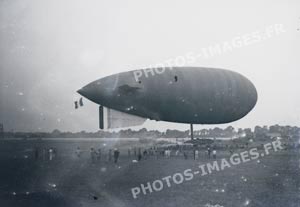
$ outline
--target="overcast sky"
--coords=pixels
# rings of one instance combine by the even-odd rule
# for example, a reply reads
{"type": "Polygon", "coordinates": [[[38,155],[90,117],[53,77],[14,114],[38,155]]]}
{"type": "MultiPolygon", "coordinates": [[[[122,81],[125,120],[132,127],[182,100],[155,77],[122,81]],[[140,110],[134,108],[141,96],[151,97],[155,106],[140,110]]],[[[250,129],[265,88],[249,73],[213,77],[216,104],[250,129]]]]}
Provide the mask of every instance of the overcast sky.
{"type": "MultiPolygon", "coordinates": [[[[271,25],[282,24],[285,32],[272,36],[254,44],[248,45],[208,58],[200,58],[191,66],[198,66],[224,68],[239,72],[251,80],[257,88],[259,97],[256,107],[244,118],[231,124],[235,127],[252,127],[256,125],[269,125],[273,124],[290,125],[300,125],[300,89],[299,85],[300,71],[299,57],[300,51],[300,0],[275,0],[263,1],[259,0],[239,1],[199,1],[153,0],[149,1],[135,0],[104,1],[76,0],[0,0],[0,99],[1,109],[0,122],[4,123],[6,130],[31,131],[51,131],[55,129],[75,131],[86,130],[98,130],[97,105],[85,99],[85,107],[74,110],[73,103],[79,96],[75,91],[93,80],[112,74],[163,62],[168,59],[192,52],[196,53],[209,46],[227,41],[239,36],[257,31],[261,31],[271,25]]],[[[147,121],[142,127],[161,130],[168,128],[184,130],[189,129],[189,125],[147,121]]],[[[212,126],[195,126],[196,129],[212,126]]]]}

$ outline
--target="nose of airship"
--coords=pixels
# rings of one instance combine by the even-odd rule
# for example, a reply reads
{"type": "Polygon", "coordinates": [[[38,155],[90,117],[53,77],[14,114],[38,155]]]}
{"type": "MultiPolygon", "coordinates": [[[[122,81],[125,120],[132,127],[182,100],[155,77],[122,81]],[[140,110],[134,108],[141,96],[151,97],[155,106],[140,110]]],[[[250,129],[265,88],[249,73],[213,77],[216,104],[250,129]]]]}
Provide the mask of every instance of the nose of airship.
{"type": "Polygon", "coordinates": [[[90,100],[94,101],[95,97],[97,94],[98,93],[98,89],[94,83],[91,83],[87,85],[77,91],[77,93],[78,93],[84,97],[90,100]]]}
{"type": "Polygon", "coordinates": [[[99,80],[92,82],[88,84],[82,88],[77,91],[79,94],[88,99],[96,103],[101,104],[105,103],[112,95],[112,91],[113,92],[110,86],[110,84],[107,84],[103,83],[102,78],[101,81],[99,80]]]}
{"type": "Polygon", "coordinates": [[[90,83],[85,86],[77,91],[79,94],[92,101],[98,104],[104,104],[111,100],[116,94],[116,89],[119,84],[119,76],[117,75],[112,75],[102,78],[101,78],[90,83]]]}
{"type": "Polygon", "coordinates": [[[86,94],[84,88],[80,88],[82,89],[77,90],[77,94],[78,93],[83,96],[86,97],[86,94]]]}

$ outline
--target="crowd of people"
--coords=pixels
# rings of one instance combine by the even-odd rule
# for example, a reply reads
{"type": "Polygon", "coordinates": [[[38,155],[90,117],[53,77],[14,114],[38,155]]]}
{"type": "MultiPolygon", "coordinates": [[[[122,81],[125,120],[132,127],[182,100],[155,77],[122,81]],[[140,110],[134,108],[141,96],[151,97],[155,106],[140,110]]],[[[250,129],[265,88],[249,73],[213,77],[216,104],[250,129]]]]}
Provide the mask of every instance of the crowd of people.
{"type": "MultiPolygon", "coordinates": [[[[141,161],[143,159],[147,159],[151,157],[155,157],[156,159],[161,158],[165,158],[169,159],[173,157],[174,158],[178,158],[183,157],[184,159],[188,159],[193,158],[191,159],[198,160],[200,157],[200,149],[196,147],[189,148],[185,148],[175,147],[171,146],[173,147],[152,147],[148,149],[144,149],[138,148],[128,149],[128,154],[129,158],[132,155],[137,158],[138,161],[141,161]]],[[[207,158],[211,158],[216,159],[217,157],[217,151],[215,147],[213,147],[207,146],[207,149],[203,151],[205,151],[205,155],[207,158]]]]}
{"type": "MultiPolygon", "coordinates": [[[[92,147],[90,149],[90,155],[92,163],[100,162],[101,160],[105,160],[105,156],[100,148],[97,150],[92,147]]],[[[117,148],[114,148],[114,150],[110,149],[108,150],[107,159],[108,162],[112,162],[112,160],[115,164],[118,163],[120,152],[117,148]]],[[[79,146],[76,151],[76,154],[78,158],[80,157],[81,153],[79,146]]]]}
{"type": "Polygon", "coordinates": [[[57,150],[54,148],[42,148],[41,150],[37,147],[35,147],[34,150],[34,158],[37,160],[41,159],[45,161],[47,161],[45,160],[51,161],[55,158],[57,154],[57,150]]]}
{"type": "MultiPolygon", "coordinates": [[[[201,157],[200,154],[200,149],[196,147],[186,148],[174,147],[155,146],[148,148],[142,148],[138,147],[128,148],[127,152],[127,156],[130,160],[134,160],[139,161],[146,160],[152,158],[158,159],[163,158],[169,159],[171,158],[175,158],[192,159],[197,160],[201,157]]],[[[103,161],[108,162],[112,162],[118,164],[121,153],[119,149],[117,148],[112,149],[100,148],[97,149],[92,146],[89,150],[90,159],[92,163],[103,162],[103,161]]],[[[34,149],[34,158],[37,160],[41,159],[50,161],[54,160],[57,156],[57,150],[54,148],[44,148],[40,149],[36,146],[34,149]]],[[[203,149],[201,155],[206,157],[210,159],[210,158],[217,159],[217,152],[216,148],[209,146],[208,145],[205,151],[204,149],[205,155],[203,155],[203,149]]],[[[79,146],[75,150],[75,157],[79,159],[85,154],[86,157],[87,150],[82,150],[79,146]]],[[[126,157],[126,152],[123,151],[123,156],[126,157]]]]}

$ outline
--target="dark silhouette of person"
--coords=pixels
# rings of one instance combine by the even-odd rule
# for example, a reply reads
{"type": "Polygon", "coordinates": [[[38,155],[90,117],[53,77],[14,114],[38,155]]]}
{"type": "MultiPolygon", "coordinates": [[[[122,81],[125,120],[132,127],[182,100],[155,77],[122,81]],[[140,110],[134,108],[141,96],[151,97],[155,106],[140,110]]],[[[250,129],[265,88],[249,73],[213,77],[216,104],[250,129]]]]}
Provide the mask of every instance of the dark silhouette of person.
{"type": "Polygon", "coordinates": [[[83,106],[83,101],[82,96],[79,101],[79,105],[82,106],[83,106]]]}
{"type": "Polygon", "coordinates": [[[114,152],[114,162],[115,164],[119,161],[118,160],[120,154],[120,151],[117,149],[115,149],[114,152]]]}
{"type": "Polygon", "coordinates": [[[143,152],[144,159],[148,158],[147,157],[147,152],[146,148],[143,152]]]}
{"type": "Polygon", "coordinates": [[[208,154],[208,158],[212,157],[211,156],[211,150],[209,146],[207,150],[208,154]]]}
{"type": "Polygon", "coordinates": [[[142,158],[142,155],[141,150],[139,147],[138,154],[138,160],[139,162],[142,158]]]}
{"type": "Polygon", "coordinates": [[[79,108],[78,107],[78,102],[76,101],[74,102],[75,106],[75,109],[79,108]]]}
{"type": "Polygon", "coordinates": [[[176,75],[174,78],[175,82],[179,81],[178,80],[178,77],[176,75]]]}
{"type": "Polygon", "coordinates": [[[141,161],[142,157],[142,154],[140,153],[138,153],[138,161],[141,161]]]}

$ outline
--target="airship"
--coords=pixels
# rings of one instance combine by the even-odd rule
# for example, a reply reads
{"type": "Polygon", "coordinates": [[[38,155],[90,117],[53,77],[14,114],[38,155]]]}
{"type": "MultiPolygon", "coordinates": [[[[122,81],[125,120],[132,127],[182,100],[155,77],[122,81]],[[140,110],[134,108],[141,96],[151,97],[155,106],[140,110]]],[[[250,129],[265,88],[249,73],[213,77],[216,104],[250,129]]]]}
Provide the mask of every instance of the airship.
{"type": "Polygon", "coordinates": [[[151,68],[124,72],[101,78],[90,83],[77,91],[80,94],[91,101],[99,105],[99,125],[100,129],[107,128],[114,128],[140,125],[147,119],[159,121],[174,122],[179,123],[192,124],[221,124],[228,123],[239,120],[248,114],[255,107],[257,100],[257,92],[255,87],[251,81],[239,73],[224,69],[197,67],[162,67],[160,68],[151,68]]]}

